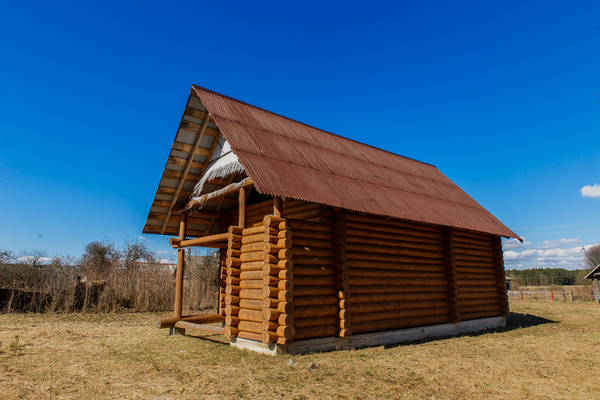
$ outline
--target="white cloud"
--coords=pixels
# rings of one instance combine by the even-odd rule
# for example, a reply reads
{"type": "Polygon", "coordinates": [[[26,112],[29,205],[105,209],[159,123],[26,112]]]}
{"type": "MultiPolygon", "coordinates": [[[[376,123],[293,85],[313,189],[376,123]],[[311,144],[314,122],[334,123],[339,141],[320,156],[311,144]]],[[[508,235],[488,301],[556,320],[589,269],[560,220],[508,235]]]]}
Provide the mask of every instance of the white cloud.
{"type": "Polygon", "coordinates": [[[583,197],[596,198],[600,198],[600,184],[595,183],[592,187],[591,185],[587,185],[581,188],[581,194],[583,197]]]}
{"type": "MultiPolygon", "coordinates": [[[[505,268],[510,269],[539,268],[554,268],[577,269],[581,268],[581,260],[584,255],[581,246],[573,246],[581,242],[576,238],[560,238],[562,239],[550,240],[535,244],[530,242],[526,242],[519,246],[512,242],[507,241],[504,246],[505,250],[504,252],[505,268]]],[[[589,247],[589,244],[583,247],[589,247]]]]}

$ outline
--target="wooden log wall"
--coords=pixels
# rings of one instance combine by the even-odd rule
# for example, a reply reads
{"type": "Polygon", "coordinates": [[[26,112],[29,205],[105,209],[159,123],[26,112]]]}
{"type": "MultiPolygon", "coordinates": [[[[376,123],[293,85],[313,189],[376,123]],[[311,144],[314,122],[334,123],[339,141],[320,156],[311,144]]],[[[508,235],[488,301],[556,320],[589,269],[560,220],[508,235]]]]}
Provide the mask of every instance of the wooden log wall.
{"type": "Polygon", "coordinates": [[[346,229],[347,257],[349,289],[349,308],[352,334],[358,333],[450,322],[450,310],[447,274],[443,250],[443,236],[441,228],[420,224],[348,212],[345,221],[346,229]]]}
{"type": "Polygon", "coordinates": [[[240,303],[239,290],[235,290],[238,286],[239,278],[241,273],[240,250],[242,243],[242,227],[229,226],[228,234],[229,232],[225,265],[226,274],[221,276],[221,284],[224,285],[224,298],[222,308],[222,313],[225,317],[225,324],[224,335],[228,337],[237,337],[239,329],[238,327],[239,321],[238,315],[240,307],[240,303]]]}
{"type": "MultiPolygon", "coordinates": [[[[283,214],[284,218],[314,221],[320,221],[326,218],[332,218],[332,210],[322,205],[298,200],[288,200],[283,202],[283,214]]],[[[268,200],[263,202],[250,205],[246,207],[246,227],[254,227],[262,225],[264,216],[273,212],[273,200],[268,200]]],[[[238,219],[237,211],[233,210],[230,216],[232,225],[237,225],[238,219]]]]}
{"type": "Polygon", "coordinates": [[[247,228],[239,231],[239,247],[234,251],[228,253],[232,258],[228,264],[237,265],[237,275],[227,277],[226,286],[226,299],[233,307],[226,308],[226,331],[232,336],[259,341],[265,343],[290,343],[293,339],[294,330],[290,312],[292,283],[291,276],[291,232],[287,228],[285,219],[263,214],[263,221],[261,225],[247,228]]]}
{"type": "Polygon", "coordinates": [[[319,222],[304,221],[288,218],[288,222],[293,234],[292,246],[293,262],[293,318],[295,330],[295,340],[300,340],[338,335],[340,330],[339,323],[339,311],[338,290],[336,286],[336,280],[333,225],[331,221],[319,222]]]}
{"type": "Polygon", "coordinates": [[[465,320],[504,315],[508,313],[501,246],[500,237],[455,229],[453,233],[453,239],[456,264],[456,279],[458,290],[458,301],[460,305],[460,318],[465,320]]]}

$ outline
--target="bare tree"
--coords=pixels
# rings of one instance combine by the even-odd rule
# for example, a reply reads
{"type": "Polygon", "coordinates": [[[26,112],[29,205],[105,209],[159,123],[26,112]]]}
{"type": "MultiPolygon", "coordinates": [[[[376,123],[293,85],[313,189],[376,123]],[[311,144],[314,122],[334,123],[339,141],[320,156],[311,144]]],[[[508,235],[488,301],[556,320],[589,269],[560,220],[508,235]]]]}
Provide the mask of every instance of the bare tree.
{"type": "Polygon", "coordinates": [[[583,266],[586,270],[591,270],[597,267],[600,263],[600,244],[589,247],[586,251],[585,247],[582,247],[582,251],[584,252],[584,256],[581,262],[583,266]]]}
{"type": "Polygon", "coordinates": [[[85,248],[81,263],[82,265],[83,272],[89,280],[94,280],[105,279],[110,272],[118,263],[120,255],[114,244],[108,241],[99,242],[99,240],[88,244],[85,248]]]}

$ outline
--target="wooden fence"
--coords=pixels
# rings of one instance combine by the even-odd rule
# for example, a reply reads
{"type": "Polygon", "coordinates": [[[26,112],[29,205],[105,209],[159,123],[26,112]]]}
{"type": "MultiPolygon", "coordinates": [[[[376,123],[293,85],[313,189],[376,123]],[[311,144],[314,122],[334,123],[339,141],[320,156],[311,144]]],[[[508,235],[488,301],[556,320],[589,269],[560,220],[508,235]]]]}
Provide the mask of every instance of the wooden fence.
{"type": "Polygon", "coordinates": [[[527,290],[510,290],[507,292],[509,300],[538,300],[561,301],[583,301],[596,300],[593,291],[593,287],[587,288],[576,288],[560,290],[541,290],[537,291],[527,290]]]}

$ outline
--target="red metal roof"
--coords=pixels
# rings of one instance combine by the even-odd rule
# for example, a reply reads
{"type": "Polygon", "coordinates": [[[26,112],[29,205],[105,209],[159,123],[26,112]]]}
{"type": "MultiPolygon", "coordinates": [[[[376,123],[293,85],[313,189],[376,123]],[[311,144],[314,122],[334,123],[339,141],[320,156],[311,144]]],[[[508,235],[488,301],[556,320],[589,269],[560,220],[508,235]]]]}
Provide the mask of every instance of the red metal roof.
{"type": "Polygon", "coordinates": [[[515,234],[444,175],[434,166],[404,157],[321,130],[197,86],[192,86],[192,90],[204,105],[255,184],[255,188],[261,193],[313,202],[361,212],[438,225],[457,227],[509,237],[519,238],[515,234]]]}

